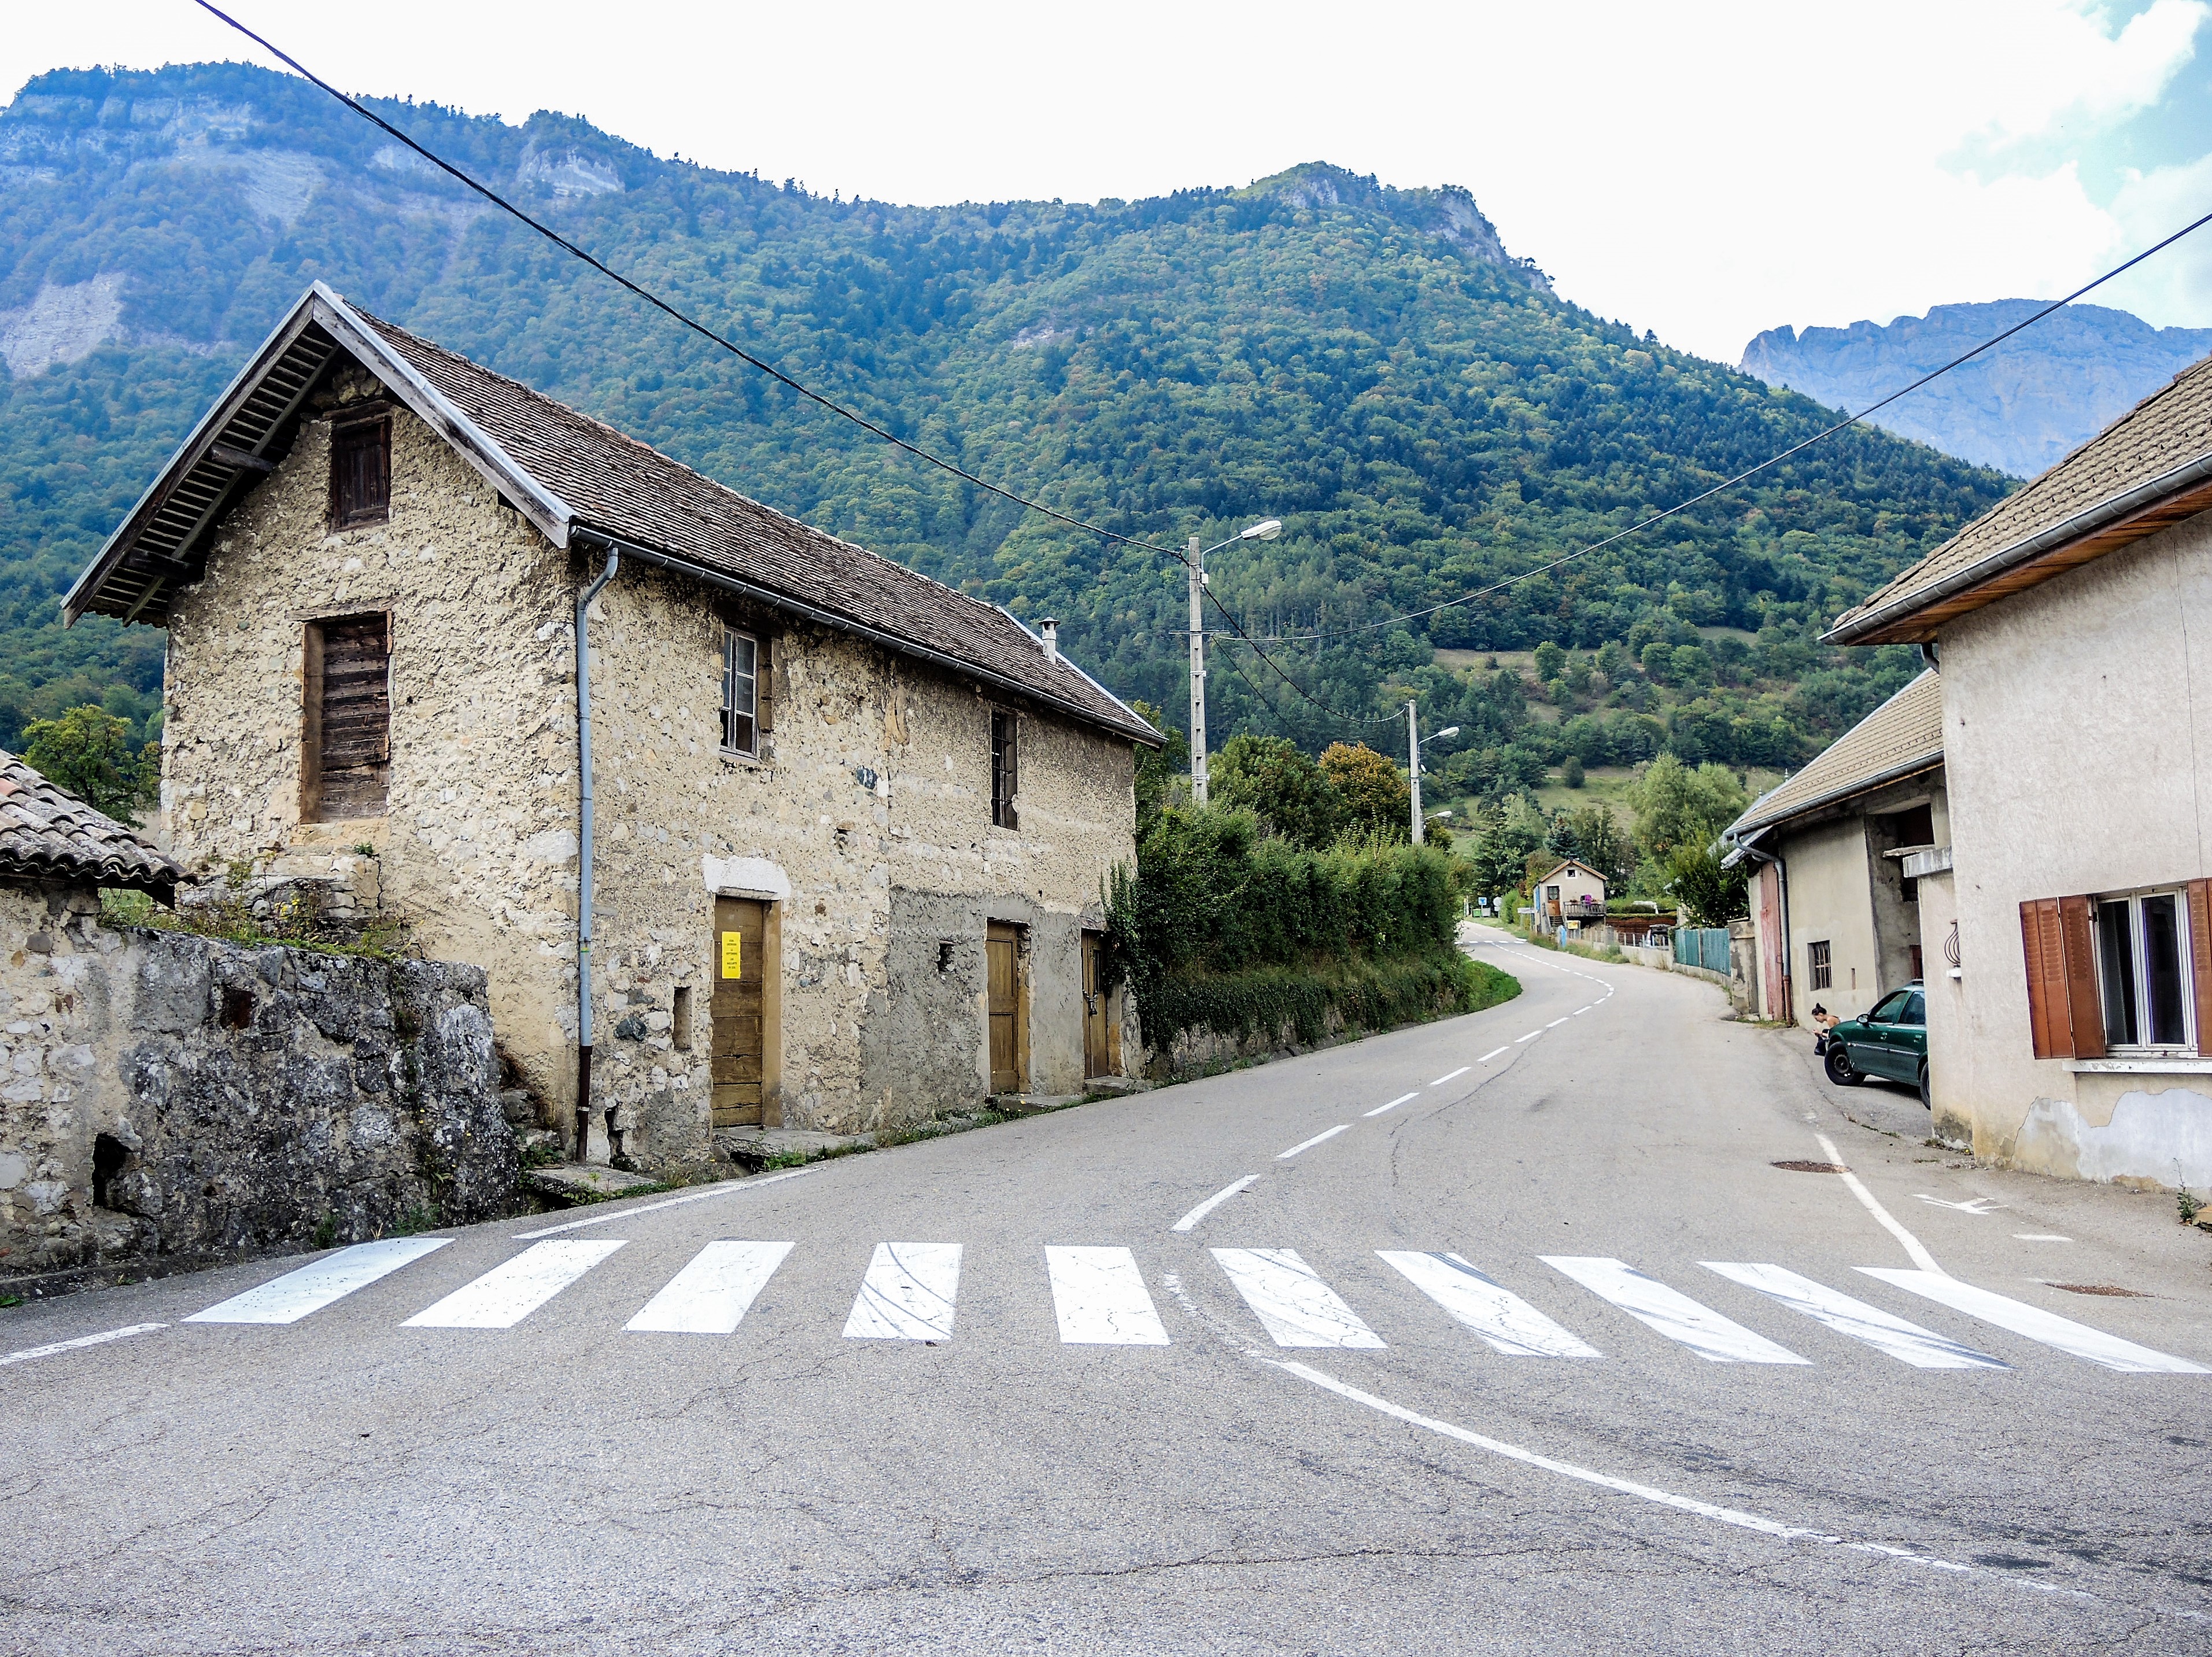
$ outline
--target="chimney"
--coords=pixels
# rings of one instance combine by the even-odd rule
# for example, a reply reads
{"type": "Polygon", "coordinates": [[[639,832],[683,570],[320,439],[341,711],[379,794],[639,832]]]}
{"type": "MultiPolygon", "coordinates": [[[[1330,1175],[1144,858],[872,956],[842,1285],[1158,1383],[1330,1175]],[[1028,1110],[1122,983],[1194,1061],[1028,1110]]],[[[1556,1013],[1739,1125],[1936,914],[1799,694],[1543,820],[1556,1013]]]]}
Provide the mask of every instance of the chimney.
{"type": "Polygon", "coordinates": [[[1057,636],[1058,624],[1056,618],[1048,617],[1041,619],[1039,624],[1044,655],[1048,662],[1057,662],[1059,659],[1057,636]]]}

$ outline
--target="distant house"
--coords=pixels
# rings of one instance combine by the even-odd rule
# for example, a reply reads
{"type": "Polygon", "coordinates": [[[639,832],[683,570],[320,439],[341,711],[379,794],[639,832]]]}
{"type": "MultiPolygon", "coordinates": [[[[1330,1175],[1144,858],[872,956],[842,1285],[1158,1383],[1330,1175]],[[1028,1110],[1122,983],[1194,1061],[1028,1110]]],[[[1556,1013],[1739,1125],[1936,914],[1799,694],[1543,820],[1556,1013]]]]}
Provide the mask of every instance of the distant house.
{"type": "Polygon", "coordinates": [[[343,886],[408,920],[426,953],[483,966],[504,1057],[574,1154],[667,1168],[705,1160],[714,1131],[762,1124],[849,1131],[904,1124],[999,1093],[1069,1093],[1122,1067],[1128,1005],[1103,979],[1102,882],[1133,853],[1133,760],[1153,729],[1059,651],[1054,622],[1031,631],[1011,614],[745,498],[593,419],[365,313],[319,283],[302,297],[196,428],[66,597],[64,609],[168,628],[162,803],[174,853],[188,865],[343,886]]]}
{"type": "Polygon", "coordinates": [[[1921,934],[1929,942],[1928,1033],[1936,1126],[1990,1156],[2046,1173],[2135,1183],[2212,1185],[2212,361],[2190,369],[1838,619],[1829,637],[1838,643],[1920,643],[1939,663],[1948,815],[1917,877],[1921,934]]]}
{"type": "Polygon", "coordinates": [[[1604,921],[1606,913],[1606,883],[1603,875],[1577,860],[1569,858],[1556,864],[1533,884],[1532,892],[1540,929],[1549,932],[1604,921]]]}
{"type": "Polygon", "coordinates": [[[1755,801],[1724,833],[1729,866],[1750,862],[1759,1017],[1809,1024],[1814,1005],[1842,1018],[1865,1012],[1884,991],[1923,976],[1925,958],[1918,895],[1921,878],[1948,865],[1948,817],[1945,788],[1942,680],[1932,670],[1922,673],[1797,772],[1755,801]]]}

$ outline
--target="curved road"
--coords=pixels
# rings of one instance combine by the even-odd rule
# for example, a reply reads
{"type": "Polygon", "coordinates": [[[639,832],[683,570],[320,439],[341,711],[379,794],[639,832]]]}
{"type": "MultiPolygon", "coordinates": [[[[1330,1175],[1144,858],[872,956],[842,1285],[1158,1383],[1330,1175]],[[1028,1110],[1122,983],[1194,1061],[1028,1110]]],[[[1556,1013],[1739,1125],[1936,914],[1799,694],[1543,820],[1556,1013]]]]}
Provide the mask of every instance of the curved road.
{"type": "Polygon", "coordinates": [[[1724,1021],[1718,992],[1690,978],[1550,955],[1479,929],[1476,949],[1523,979],[1522,996],[1485,1013],[1133,1098],[736,1185],[139,1285],[0,1313],[0,1652],[2201,1652],[2212,1644],[2204,1496],[2212,1422],[2212,1246],[2172,1223],[2171,1199],[1994,1173],[1924,1145],[1917,1100],[1825,1083],[1802,1036],[1724,1021]],[[1776,1168],[1841,1158],[1851,1177],[1776,1168]],[[2078,1295],[2052,1280],[2133,1290],[2078,1295]]]}

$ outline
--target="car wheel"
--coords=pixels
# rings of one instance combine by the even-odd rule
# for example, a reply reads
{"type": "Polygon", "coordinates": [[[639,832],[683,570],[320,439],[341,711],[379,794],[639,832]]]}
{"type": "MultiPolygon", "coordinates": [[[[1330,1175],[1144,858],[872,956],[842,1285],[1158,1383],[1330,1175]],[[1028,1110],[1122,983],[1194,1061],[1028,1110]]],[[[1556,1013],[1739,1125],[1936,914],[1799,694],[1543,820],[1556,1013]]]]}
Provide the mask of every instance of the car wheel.
{"type": "Polygon", "coordinates": [[[1924,1107],[1933,1111],[1929,1065],[1923,1063],[1918,1072],[1918,1092],[1920,1101],[1924,1107]]]}
{"type": "Polygon", "coordinates": [[[1838,1086],[1851,1087],[1859,1085],[1864,1076],[1851,1065],[1846,1049],[1840,1044],[1832,1042],[1826,1056],[1826,1072],[1830,1081],[1838,1086]]]}

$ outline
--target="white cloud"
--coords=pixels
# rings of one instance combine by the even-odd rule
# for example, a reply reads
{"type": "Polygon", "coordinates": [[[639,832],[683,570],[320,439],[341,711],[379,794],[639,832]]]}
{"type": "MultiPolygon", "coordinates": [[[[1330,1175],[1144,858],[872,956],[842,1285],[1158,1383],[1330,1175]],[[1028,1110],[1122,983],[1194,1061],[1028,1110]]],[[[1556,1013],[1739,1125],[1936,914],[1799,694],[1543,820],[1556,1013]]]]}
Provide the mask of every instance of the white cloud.
{"type": "MultiPolygon", "coordinates": [[[[1291,0],[1267,8],[1147,0],[1086,8],[854,0],[835,10],[626,0],[613,29],[600,0],[538,0],[526,32],[509,7],[382,0],[374,31],[341,11],[240,0],[247,15],[338,83],[521,118],[540,106],[570,110],[659,151],[897,201],[1150,195],[1194,184],[1240,184],[1298,161],[1322,158],[1401,186],[1454,182],[1470,187],[1513,250],[1542,263],[1568,296],[1694,350],[1732,360],[1752,332],[1773,325],[1887,318],[1939,302],[2064,291],[2204,181],[2154,172],[2100,209],[2067,161],[2170,93],[2209,12],[2203,0],[2154,0],[2120,26],[2090,0],[1879,0],[1810,8],[1720,0],[1690,8],[1607,0],[1570,7],[1411,0],[1356,9],[1291,0]]],[[[27,9],[0,40],[0,85],[52,64],[109,59],[125,41],[134,63],[247,55],[251,49],[180,0],[114,0],[106,7],[27,9]]],[[[2161,277],[2167,320],[2212,321],[2207,283],[2161,277]]]]}

